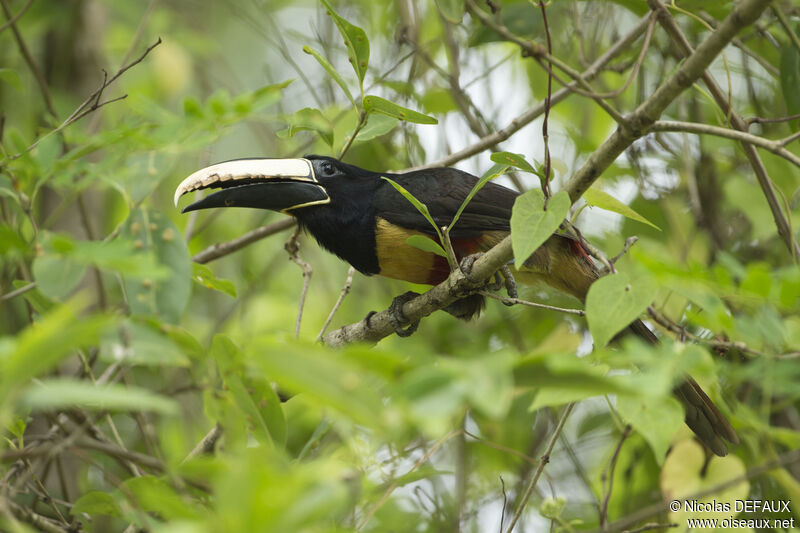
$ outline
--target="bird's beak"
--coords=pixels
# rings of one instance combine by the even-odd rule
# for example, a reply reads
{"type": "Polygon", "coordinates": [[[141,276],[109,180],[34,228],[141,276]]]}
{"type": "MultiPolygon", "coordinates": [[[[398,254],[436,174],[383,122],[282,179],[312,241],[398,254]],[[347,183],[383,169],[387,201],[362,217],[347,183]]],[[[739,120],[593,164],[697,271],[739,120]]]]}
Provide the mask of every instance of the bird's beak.
{"type": "Polygon", "coordinates": [[[185,207],[183,213],[194,210],[221,207],[247,207],[283,211],[309,206],[330,203],[330,198],[324,188],[317,182],[311,162],[306,159],[274,159],[262,158],[234,160],[216,164],[197,171],[181,182],[175,192],[174,201],[177,208],[179,198],[184,194],[196,190],[211,188],[217,188],[221,190],[185,207]]]}

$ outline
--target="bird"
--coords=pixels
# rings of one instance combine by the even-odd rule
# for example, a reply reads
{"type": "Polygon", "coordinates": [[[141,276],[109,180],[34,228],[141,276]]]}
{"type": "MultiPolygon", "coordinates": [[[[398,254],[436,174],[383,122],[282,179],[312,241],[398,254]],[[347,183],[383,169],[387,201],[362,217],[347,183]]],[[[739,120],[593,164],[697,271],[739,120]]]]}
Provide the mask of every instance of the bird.
{"type": "MultiPolygon", "coordinates": [[[[183,208],[182,212],[224,207],[245,207],[272,210],[290,215],[324,248],[366,275],[378,275],[419,284],[436,285],[450,275],[450,266],[446,258],[408,243],[409,238],[416,235],[439,241],[436,230],[423,214],[398,191],[389,180],[394,181],[425,205],[437,227],[448,226],[479,178],[458,169],[443,167],[400,173],[370,171],[328,156],[310,155],[303,158],[247,158],[218,163],[194,172],[180,183],[174,194],[175,206],[184,194],[203,189],[220,189],[183,208]]],[[[544,283],[583,302],[592,283],[601,276],[581,238],[558,230],[514,271],[515,280],[525,284],[544,283]]],[[[449,233],[455,257],[460,260],[488,250],[509,235],[512,208],[519,193],[494,182],[487,182],[472,198],[449,233]]],[[[719,457],[728,454],[726,442],[738,445],[738,437],[729,422],[695,380],[689,376],[672,391],[685,410],[685,422],[703,444],[719,457]]],[[[469,319],[479,314],[484,303],[481,295],[472,295],[448,311],[460,318],[469,319]]],[[[626,329],[651,344],[658,344],[658,337],[638,318],[626,329]]],[[[392,310],[402,309],[402,300],[395,299],[392,310]]]]}

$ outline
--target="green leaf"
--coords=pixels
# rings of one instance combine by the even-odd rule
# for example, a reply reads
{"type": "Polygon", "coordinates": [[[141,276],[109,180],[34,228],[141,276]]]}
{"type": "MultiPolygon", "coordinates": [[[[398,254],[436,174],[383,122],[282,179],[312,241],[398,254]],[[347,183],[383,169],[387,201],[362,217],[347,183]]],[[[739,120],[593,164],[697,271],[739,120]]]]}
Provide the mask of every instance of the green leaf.
{"type": "MultiPolygon", "coordinates": [[[[780,83],[787,110],[787,115],[793,115],[800,114],[800,52],[790,40],[781,46],[780,65],[780,83]]],[[[795,120],[790,123],[793,130],[797,131],[799,121],[795,120]]],[[[800,24],[795,24],[795,34],[800,36],[800,24]]]]}
{"type": "Polygon", "coordinates": [[[217,363],[225,385],[230,392],[235,403],[243,413],[256,439],[263,444],[276,445],[281,445],[285,442],[287,430],[285,418],[278,397],[267,380],[250,378],[244,375],[243,367],[237,363],[243,361],[244,355],[230,339],[222,335],[216,335],[212,341],[211,355],[217,363]]]}
{"type": "Polygon", "coordinates": [[[71,293],[83,278],[87,268],[85,264],[80,264],[69,258],[53,254],[37,256],[33,263],[32,271],[37,287],[42,294],[53,300],[62,301],[71,293]]]}
{"type": "Polygon", "coordinates": [[[437,6],[444,17],[450,22],[454,24],[459,24],[463,18],[464,12],[464,0],[436,0],[437,6]]]}
{"type": "Polygon", "coordinates": [[[431,253],[447,258],[447,255],[444,249],[437,243],[430,238],[422,235],[413,235],[405,241],[409,245],[424,251],[431,253]]]}
{"type": "Polygon", "coordinates": [[[401,185],[390,179],[382,175],[382,179],[386,180],[422,214],[431,225],[442,240],[440,229],[436,224],[429,211],[426,205],[417,199],[401,185]]]}
{"type": "Polygon", "coordinates": [[[78,498],[71,510],[72,515],[76,517],[83,513],[90,515],[99,515],[121,516],[120,510],[112,496],[106,492],[94,491],[90,491],[78,498]]]}
{"type": "Polygon", "coordinates": [[[325,143],[332,148],[334,137],[333,127],[330,122],[322,113],[319,109],[313,108],[304,108],[291,115],[288,119],[288,128],[279,132],[280,136],[288,135],[290,138],[300,131],[312,131],[318,133],[325,143]]]}
{"type": "Polygon", "coordinates": [[[370,114],[367,119],[367,123],[359,132],[355,140],[357,142],[363,142],[368,141],[386,134],[393,130],[397,126],[399,122],[396,118],[381,114],[370,114]]]}
{"type": "Polygon", "coordinates": [[[122,324],[117,332],[105,334],[101,348],[100,355],[103,360],[110,363],[121,362],[131,365],[187,367],[190,362],[179,346],[155,324],[148,322],[142,322],[129,319],[122,324]]]}
{"type": "Polygon", "coordinates": [[[515,167],[525,172],[539,175],[534,168],[529,164],[523,155],[509,152],[496,152],[491,154],[490,159],[496,163],[515,167]]]}
{"type": "Polygon", "coordinates": [[[304,52],[313,56],[333,80],[339,85],[353,106],[357,109],[357,105],[345,81],[333,66],[320,52],[309,46],[304,46],[303,49],[304,52]]]}
{"type": "Polygon", "coordinates": [[[566,191],[561,191],[550,198],[547,211],[544,210],[544,193],[539,189],[533,189],[517,197],[512,210],[511,225],[512,248],[514,253],[516,269],[520,269],[524,263],[536,249],[544,243],[558,228],[567,214],[570,206],[570,199],[566,191]]]}
{"type": "Polygon", "coordinates": [[[652,303],[657,291],[657,285],[651,277],[641,277],[633,284],[625,273],[618,273],[603,277],[593,283],[590,288],[586,300],[586,313],[589,329],[597,347],[605,346],[614,336],[625,328],[632,322],[652,303]]]}
{"type": "Polygon", "coordinates": [[[160,479],[153,476],[141,476],[126,480],[122,485],[124,489],[119,491],[127,497],[132,494],[140,511],[157,513],[166,519],[197,519],[201,517],[200,509],[188,504],[172,487],[160,479]]]}
{"type": "Polygon", "coordinates": [[[235,299],[237,295],[234,283],[226,279],[217,278],[209,267],[205,265],[197,263],[192,263],[192,279],[197,283],[207,288],[227,294],[235,299]]]}
{"type": "Polygon", "coordinates": [[[149,390],[128,385],[112,384],[97,386],[88,381],[54,378],[52,379],[42,379],[24,389],[21,398],[21,403],[29,408],[41,410],[58,409],[77,406],[86,409],[107,411],[150,411],[166,415],[173,415],[179,412],[178,404],[173,400],[153,393],[149,390]]]}
{"type": "Polygon", "coordinates": [[[97,343],[103,329],[109,325],[110,319],[103,316],[77,317],[74,306],[64,306],[56,307],[33,325],[28,327],[13,340],[4,344],[0,337],[0,405],[6,398],[16,388],[28,383],[31,378],[39,376],[49,371],[64,357],[76,349],[97,343]]]}
{"type": "Polygon", "coordinates": [[[659,397],[636,395],[618,395],[616,407],[622,419],[631,424],[648,443],[653,451],[657,462],[661,464],[666,456],[666,452],[673,437],[684,421],[684,413],[678,401],[671,397],[659,397]]]}
{"type": "Polygon", "coordinates": [[[380,97],[372,95],[364,96],[363,103],[364,108],[367,113],[381,113],[404,121],[421,124],[438,124],[438,119],[401,106],[380,97]]]}
{"type": "Polygon", "coordinates": [[[636,221],[644,223],[660,231],[662,229],[651,222],[627,205],[605,192],[595,188],[590,188],[582,195],[588,205],[611,211],[636,221]]]}
{"type": "Polygon", "coordinates": [[[187,304],[191,293],[191,263],[185,243],[178,230],[170,220],[161,213],[140,208],[132,212],[122,229],[121,235],[134,243],[134,248],[141,253],[152,253],[162,267],[168,267],[169,275],[162,279],[128,275],[123,277],[129,307],[134,314],[149,314],[157,316],[170,323],[177,323],[187,304]]]}
{"type": "Polygon", "coordinates": [[[23,88],[20,76],[16,70],[9,68],[0,68],[0,81],[1,81],[9,85],[18,91],[23,92],[23,88]]]}
{"type": "Polygon", "coordinates": [[[508,165],[497,163],[486,172],[481,177],[475,184],[470,192],[466,197],[457,211],[453,219],[448,227],[448,231],[451,230],[459,219],[463,211],[472,199],[483,187],[487,182],[503,174],[507,170],[508,165]]]}
{"type": "Polygon", "coordinates": [[[282,389],[291,392],[302,392],[307,399],[322,406],[336,410],[349,420],[373,428],[380,428],[383,424],[381,416],[385,407],[380,395],[375,390],[375,384],[380,383],[380,378],[363,366],[348,360],[336,352],[319,346],[292,341],[282,341],[266,338],[258,339],[252,348],[259,356],[251,358],[253,364],[260,368],[268,376],[279,383],[282,389]]]}
{"type": "Polygon", "coordinates": [[[370,52],[369,42],[366,34],[363,29],[352,24],[337,14],[331,5],[328,0],[321,0],[328,13],[333,19],[340,33],[343,38],[348,51],[348,57],[350,61],[362,87],[364,78],[368,67],[370,52]]]}

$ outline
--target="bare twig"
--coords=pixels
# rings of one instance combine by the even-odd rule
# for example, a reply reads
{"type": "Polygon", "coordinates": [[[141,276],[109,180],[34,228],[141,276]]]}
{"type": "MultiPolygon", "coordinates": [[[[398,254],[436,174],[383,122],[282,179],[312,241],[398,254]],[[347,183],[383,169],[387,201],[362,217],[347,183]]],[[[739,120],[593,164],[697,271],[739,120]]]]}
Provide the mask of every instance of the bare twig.
{"type": "Polygon", "coordinates": [[[571,314],[578,316],[585,316],[585,311],[580,309],[564,308],[524,300],[517,298],[503,297],[488,291],[479,291],[478,293],[482,295],[499,301],[507,305],[522,305],[547,310],[571,314]]]}
{"type": "Polygon", "coordinates": [[[355,270],[352,266],[348,269],[348,273],[343,287],[336,302],[335,303],[328,316],[315,341],[316,342],[320,341],[323,337],[334,316],[340,307],[344,299],[350,291],[352,284],[355,270]]]}
{"type": "Polygon", "coordinates": [[[522,497],[506,530],[506,533],[512,533],[523,512],[544,469],[550,460],[550,456],[567,420],[575,405],[573,402],[566,405],[554,430],[549,442],[542,455],[534,473],[526,487],[522,497]]]}
{"type": "Polygon", "coordinates": [[[705,124],[675,121],[664,121],[658,120],[651,126],[651,132],[681,132],[716,136],[736,140],[742,143],[753,145],[767,150],[785,159],[800,168],[800,157],[785,149],[785,146],[797,138],[793,134],[781,140],[770,140],[744,131],[705,124]]]}
{"type": "Polygon", "coordinates": [[[214,449],[218,440],[222,436],[223,430],[222,426],[217,422],[211,429],[192,450],[182,462],[185,463],[199,456],[211,453],[214,449]]]}
{"type": "MultiPolygon", "coordinates": [[[[660,23],[687,58],[678,71],[682,70],[695,58],[705,59],[707,53],[713,53],[715,57],[721,50],[720,45],[726,44],[742,27],[753,22],[770,3],[768,0],[752,0],[742,3],[721,23],[713,34],[694,50],[676,22],[659,0],[648,0],[651,9],[657,13],[660,23]],[[713,41],[720,41],[712,46],[708,44],[713,41]]],[[[770,208],[779,235],[784,242],[792,258],[796,261],[800,260],[800,247],[794,238],[789,217],[784,211],[775,188],[758,153],[751,144],[742,143],[743,149],[770,208]]],[[[712,75],[704,68],[700,73],[705,84],[719,108],[723,110],[734,128],[743,132],[747,132],[748,124],[731,108],[728,97],[717,84],[712,75]]]]}
{"type": "MultiPolygon", "coordinates": [[[[451,165],[457,162],[470,157],[500,143],[543,114],[545,110],[544,102],[542,102],[514,119],[505,127],[486,136],[471,145],[451,154],[444,158],[424,165],[408,169],[408,171],[451,165]]],[[[604,69],[607,64],[627,49],[640,36],[645,32],[649,22],[649,17],[644,17],[625,35],[616,42],[587,69],[580,75],[583,80],[592,80],[604,69]]],[[[567,86],[553,93],[550,106],[554,106],[571,95],[571,88],[577,87],[577,81],[573,81],[567,86]]]]}
{"type": "Polygon", "coordinates": [[[36,288],[36,284],[37,283],[33,282],[0,296],[0,301],[5,301],[10,300],[16,297],[26,293],[36,288]]]}
{"type": "Polygon", "coordinates": [[[601,475],[601,483],[604,488],[605,494],[602,503],[600,515],[600,526],[605,526],[608,522],[608,508],[613,489],[614,473],[618,458],[623,445],[628,436],[630,435],[632,427],[627,424],[624,429],[612,456],[606,469],[604,469],[601,475]]]}
{"type": "Polygon", "coordinates": [[[48,112],[52,116],[56,118],[57,114],[45,79],[28,48],[23,37],[16,24],[16,18],[13,17],[7,4],[7,0],[0,0],[0,5],[11,29],[24,60],[37,82],[48,112]]]}
{"type": "Polygon", "coordinates": [[[0,28],[0,33],[1,33],[16,23],[27,11],[32,5],[34,0],[29,0],[26,4],[17,14],[12,17],[4,24],[0,28]]]}
{"type": "Polygon", "coordinates": [[[626,254],[633,244],[634,245],[638,240],[638,236],[631,236],[626,239],[624,245],[621,251],[615,256],[608,260],[612,265],[616,263],[622,256],[626,254]]]}
{"type": "Polygon", "coordinates": [[[299,337],[301,322],[311,277],[314,272],[310,264],[302,260],[299,256],[299,245],[297,241],[300,229],[299,226],[293,233],[285,244],[284,247],[289,255],[289,259],[301,268],[304,282],[301,292],[295,328],[295,338],[299,337]]]}
{"type": "MultiPolygon", "coordinates": [[[[148,47],[138,58],[123,66],[112,76],[108,78],[104,71],[104,80],[100,87],[97,89],[64,120],[59,126],[40,137],[24,150],[21,152],[9,157],[9,159],[16,159],[35,148],[40,142],[50,136],[58,133],[70,125],[107,104],[118,101],[126,97],[126,95],[101,102],[99,100],[104,90],[112,84],[122,75],[128,70],[143,61],[148,54],[163,41],[159,38],[156,42],[148,47]]],[[[5,0],[0,1],[5,5],[5,0]]]]}
{"type": "Polygon", "coordinates": [[[287,218],[271,224],[257,228],[237,238],[227,242],[215,244],[196,254],[192,257],[192,261],[197,263],[204,264],[232,253],[252,243],[295,226],[297,221],[293,218],[287,218]]]}

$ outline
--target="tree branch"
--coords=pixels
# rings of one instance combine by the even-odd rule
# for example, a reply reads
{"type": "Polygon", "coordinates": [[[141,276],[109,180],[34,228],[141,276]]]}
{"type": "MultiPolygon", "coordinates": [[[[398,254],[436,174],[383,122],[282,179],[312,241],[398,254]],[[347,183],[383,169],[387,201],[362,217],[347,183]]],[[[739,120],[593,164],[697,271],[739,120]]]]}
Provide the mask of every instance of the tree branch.
{"type": "MultiPolygon", "coordinates": [[[[732,13],[719,25],[718,29],[703,41],[652,95],[644,101],[588,159],[581,168],[576,171],[567,183],[565,187],[574,203],[622,153],[637,139],[646,134],[667,107],[681,93],[703,75],[712,62],[737,33],[747,26],[753,23],[769,4],[769,0],[745,0],[736,5],[732,13]]],[[[663,6],[656,0],[648,0],[652,8],[662,10],[663,6]]]]}

